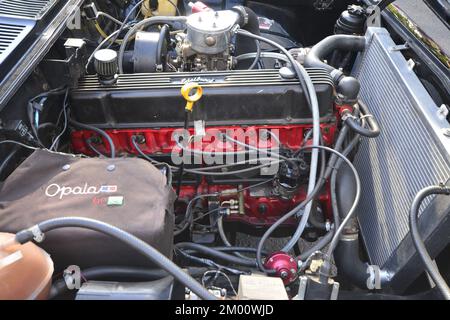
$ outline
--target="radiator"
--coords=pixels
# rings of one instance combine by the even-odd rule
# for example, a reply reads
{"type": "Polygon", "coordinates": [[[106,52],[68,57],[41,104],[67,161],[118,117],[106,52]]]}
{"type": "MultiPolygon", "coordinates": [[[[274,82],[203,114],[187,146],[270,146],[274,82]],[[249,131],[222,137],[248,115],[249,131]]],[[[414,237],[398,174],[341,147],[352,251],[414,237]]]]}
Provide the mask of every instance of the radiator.
{"type": "MultiPolygon", "coordinates": [[[[423,270],[409,235],[408,212],[414,197],[418,191],[424,187],[441,183],[449,183],[450,175],[450,149],[449,124],[444,115],[433,101],[413,71],[412,66],[405,59],[385,29],[381,28],[369,28],[367,35],[367,49],[358,58],[354,73],[361,83],[361,96],[381,126],[381,135],[374,139],[363,139],[355,161],[362,183],[362,195],[358,210],[358,218],[364,243],[371,263],[378,265],[391,273],[392,279],[391,286],[398,291],[404,290],[423,270]]],[[[428,197],[421,206],[420,215],[420,228],[432,255],[436,255],[449,243],[450,229],[450,196],[428,197]]]]}

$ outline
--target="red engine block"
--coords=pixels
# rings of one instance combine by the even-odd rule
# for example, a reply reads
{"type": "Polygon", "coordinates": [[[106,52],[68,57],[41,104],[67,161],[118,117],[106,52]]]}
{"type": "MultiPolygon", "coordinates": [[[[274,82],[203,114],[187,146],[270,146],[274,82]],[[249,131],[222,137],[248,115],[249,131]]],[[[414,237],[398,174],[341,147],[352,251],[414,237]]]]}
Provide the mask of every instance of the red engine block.
{"type": "MultiPolygon", "coordinates": [[[[279,197],[266,195],[253,189],[248,189],[242,192],[242,195],[231,194],[226,196],[220,197],[219,201],[235,200],[244,199],[244,205],[238,212],[227,217],[228,221],[239,221],[255,226],[265,227],[271,225],[281,216],[306,198],[306,184],[299,188],[297,193],[289,200],[284,200],[279,197]]],[[[221,152],[230,148],[229,141],[224,141],[216,136],[220,132],[246,132],[246,143],[261,148],[269,148],[275,146],[273,139],[269,138],[262,147],[259,141],[252,141],[253,137],[258,137],[262,130],[269,130],[277,133],[281,145],[295,151],[299,149],[307,132],[311,129],[311,125],[276,125],[240,127],[236,126],[228,126],[207,128],[207,136],[203,139],[200,147],[203,151],[216,152],[221,152]]],[[[161,128],[159,129],[132,129],[110,130],[106,131],[113,141],[118,154],[138,154],[132,143],[133,136],[141,136],[139,147],[147,155],[169,155],[173,152],[178,153],[180,149],[175,142],[174,133],[180,128],[161,128]]],[[[73,131],[72,136],[72,147],[75,152],[93,156],[97,155],[87,144],[88,138],[95,142],[95,148],[105,154],[109,154],[109,146],[98,134],[92,131],[73,131]]],[[[180,199],[189,199],[199,194],[212,193],[239,188],[239,186],[245,187],[251,184],[243,180],[237,185],[208,184],[208,180],[203,178],[200,184],[193,185],[183,184],[180,193],[180,199]]],[[[325,145],[332,145],[337,129],[335,123],[322,123],[321,128],[325,145]]],[[[331,217],[331,210],[329,192],[325,191],[318,198],[326,215],[331,217]]],[[[231,148],[236,151],[244,150],[244,148],[231,142],[231,148]]],[[[295,224],[294,219],[286,224],[295,224]]],[[[194,134],[194,130],[190,129],[190,135],[194,134]]]]}

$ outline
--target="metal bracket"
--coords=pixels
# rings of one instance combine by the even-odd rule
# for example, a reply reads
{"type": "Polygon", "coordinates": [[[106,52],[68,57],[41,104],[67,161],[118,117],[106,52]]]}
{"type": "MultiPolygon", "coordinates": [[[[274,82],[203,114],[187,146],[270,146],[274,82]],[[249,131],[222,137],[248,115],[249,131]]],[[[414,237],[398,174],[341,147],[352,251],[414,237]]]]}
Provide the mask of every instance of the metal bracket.
{"type": "Polygon", "coordinates": [[[333,285],[332,291],[331,293],[330,300],[337,300],[339,292],[340,284],[338,282],[334,282],[333,285]]]}
{"type": "Polygon", "coordinates": [[[367,7],[366,12],[368,16],[366,22],[366,26],[369,27],[381,27],[381,11],[379,7],[380,6],[375,5],[373,6],[371,6],[367,7]]]}
{"type": "Polygon", "coordinates": [[[333,4],[336,1],[334,0],[316,0],[313,4],[313,5],[315,9],[320,11],[327,10],[331,9],[333,4]]]}
{"type": "Polygon", "coordinates": [[[390,51],[394,52],[406,50],[410,49],[410,46],[408,42],[406,42],[403,44],[394,46],[390,48],[390,51]]]}
{"type": "Polygon", "coordinates": [[[294,300],[304,300],[305,297],[308,280],[308,278],[304,276],[302,276],[298,279],[300,280],[298,292],[297,296],[294,297],[294,300]]]}

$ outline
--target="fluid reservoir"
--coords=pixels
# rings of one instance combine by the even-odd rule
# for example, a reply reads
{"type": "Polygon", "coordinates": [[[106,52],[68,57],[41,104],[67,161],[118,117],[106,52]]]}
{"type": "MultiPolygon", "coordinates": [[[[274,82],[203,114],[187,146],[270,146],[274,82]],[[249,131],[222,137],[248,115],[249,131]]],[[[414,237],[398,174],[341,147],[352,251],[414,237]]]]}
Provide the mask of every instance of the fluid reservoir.
{"type": "Polygon", "coordinates": [[[0,233],[0,300],[39,300],[46,299],[49,293],[53,271],[53,263],[49,255],[43,250],[31,242],[22,245],[18,244],[12,244],[2,249],[2,244],[9,242],[14,238],[14,234],[4,233],[0,233]]]}
{"type": "Polygon", "coordinates": [[[152,10],[151,7],[151,0],[147,0],[142,3],[141,10],[145,17],[156,16],[175,16],[177,12],[177,10],[178,0],[158,0],[158,5],[156,9],[157,10],[152,10]]]}

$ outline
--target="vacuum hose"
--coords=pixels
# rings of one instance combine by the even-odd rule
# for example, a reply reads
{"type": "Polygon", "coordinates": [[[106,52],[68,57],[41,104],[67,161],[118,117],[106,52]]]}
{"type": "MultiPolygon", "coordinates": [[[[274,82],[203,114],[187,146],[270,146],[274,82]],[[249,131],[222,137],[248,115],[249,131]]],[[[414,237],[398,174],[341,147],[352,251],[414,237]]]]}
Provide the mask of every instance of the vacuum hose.
{"type": "Polygon", "coordinates": [[[100,135],[107,141],[110,148],[110,156],[111,158],[115,158],[116,154],[115,147],[114,143],[111,137],[104,131],[94,126],[86,124],[81,123],[71,118],[69,118],[69,123],[73,126],[82,129],[94,131],[100,135]]]}
{"type": "Polygon", "coordinates": [[[253,259],[243,258],[231,255],[209,247],[202,245],[194,243],[188,242],[185,242],[176,244],[176,248],[181,249],[193,250],[206,255],[238,265],[253,268],[257,267],[256,261],[253,259]]]}
{"type": "Polygon", "coordinates": [[[56,229],[71,227],[77,227],[97,231],[115,238],[127,244],[145,256],[160,268],[166,271],[176,279],[190,289],[202,299],[207,300],[216,300],[216,297],[207,290],[198,282],[170,260],[150,245],[141,240],[129,233],[123,230],[106,223],[97,220],[79,217],[65,217],[46,220],[36,225],[31,228],[20,231],[16,234],[15,240],[19,243],[23,244],[33,239],[38,235],[43,235],[43,233],[56,229]]]}

